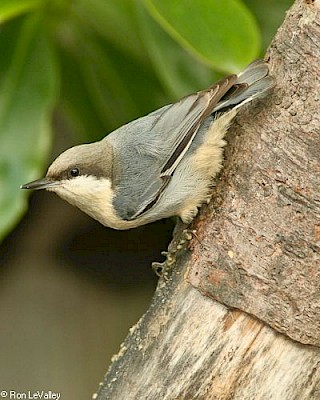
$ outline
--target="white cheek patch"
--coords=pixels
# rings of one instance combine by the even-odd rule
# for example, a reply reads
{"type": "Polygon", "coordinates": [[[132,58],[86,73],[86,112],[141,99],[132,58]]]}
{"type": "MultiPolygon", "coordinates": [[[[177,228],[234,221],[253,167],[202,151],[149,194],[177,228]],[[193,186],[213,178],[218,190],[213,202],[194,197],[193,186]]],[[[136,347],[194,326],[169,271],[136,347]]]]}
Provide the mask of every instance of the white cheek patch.
{"type": "Polygon", "coordinates": [[[119,218],[115,211],[112,203],[114,195],[110,179],[102,178],[98,179],[93,176],[84,175],[74,178],[61,181],[61,186],[49,189],[54,192],[69,203],[75,206],[98,221],[103,225],[116,229],[128,229],[140,225],[139,219],[131,221],[126,221],[119,218]]]}
{"type": "Polygon", "coordinates": [[[58,195],[72,204],[80,207],[80,205],[90,208],[98,203],[103,199],[105,203],[112,202],[113,195],[113,191],[111,188],[111,183],[109,179],[103,179],[105,178],[98,179],[93,176],[82,175],[68,180],[61,181],[61,186],[52,190],[58,194],[58,195]]]}
{"type": "Polygon", "coordinates": [[[90,197],[91,194],[98,193],[107,190],[111,190],[111,180],[104,178],[99,179],[93,176],[87,175],[82,175],[77,177],[70,179],[62,181],[62,188],[69,192],[70,192],[76,195],[80,195],[86,197],[90,197]]]}
{"type": "Polygon", "coordinates": [[[71,204],[77,207],[104,225],[117,229],[123,229],[127,228],[128,221],[122,221],[115,213],[112,202],[114,197],[114,193],[110,180],[105,178],[97,178],[93,176],[84,175],[68,180],[61,181],[61,186],[50,189],[71,204]]]}

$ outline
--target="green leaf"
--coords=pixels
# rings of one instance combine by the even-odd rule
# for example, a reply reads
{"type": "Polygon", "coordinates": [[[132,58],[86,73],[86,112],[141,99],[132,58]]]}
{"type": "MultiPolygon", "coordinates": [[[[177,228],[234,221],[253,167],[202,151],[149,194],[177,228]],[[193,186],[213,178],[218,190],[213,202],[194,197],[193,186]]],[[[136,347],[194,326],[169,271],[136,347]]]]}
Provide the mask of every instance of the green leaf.
{"type": "Polygon", "coordinates": [[[144,44],[153,63],[154,69],[170,94],[173,100],[207,87],[221,76],[214,72],[207,66],[202,63],[188,52],[169,36],[149,15],[141,4],[137,2],[137,10],[140,23],[140,27],[144,40],[144,44]]]}
{"type": "Polygon", "coordinates": [[[260,38],[259,31],[254,18],[240,0],[164,0],[144,0],[149,11],[158,23],[182,46],[200,59],[218,71],[231,73],[238,72],[242,69],[258,55],[260,46],[260,38]]]}
{"type": "Polygon", "coordinates": [[[135,2],[132,0],[89,0],[78,0],[74,5],[73,11],[81,19],[82,23],[87,25],[94,29],[99,35],[111,43],[116,47],[131,56],[137,59],[146,61],[144,55],[143,44],[137,34],[138,30],[135,17],[135,2]]]}
{"type": "Polygon", "coordinates": [[[43,173],[43,166],[47,156],[50,142],[50,120],[57,89],[57,77],[54,56],[49,44],[39,15],[11,21],[4,26],[0,36],[0,72],[0,169],[0,239],[4,236],[13,226],[26,208],[26,193],[19,189],[20,185],[38,177],[43,173]]]}
{"type": "Polygon", "coordinates": [[[17,16],[32,9],[37,7],[40,3],[43,0],[1,0],[0,3],[0,23],[4,23],[3,22],[9,19],[17,16]]]}
{"type": "Polygon", "coordinates": [[[99,139],[112,130],[127,122],[159,107],[165,102],[162,89],[156,77],[150,68],[150,63],[144,64],[130,54],[115,48],[107,41],[89,28],[82,25],[78,27],[74,25],[69,35],[70,40],[66,42],[60,41],[59,46],[61,58],[62,74],[62,97],[64,114],[68,117],[82,141],[90,141],[99,139]]]}
{"type": "Polygon", "coordinates": [[[260,27],[262,35],[262,48],[264,52],[275,34],[277,29],[281,24],[284,19],[285,15],[285,11],[289,9],[293,5],[294,0],[267,0],[269,1],[261,0],[244,0],[244,2],[248,7],[252,11],[256,17],[260,27]]]}

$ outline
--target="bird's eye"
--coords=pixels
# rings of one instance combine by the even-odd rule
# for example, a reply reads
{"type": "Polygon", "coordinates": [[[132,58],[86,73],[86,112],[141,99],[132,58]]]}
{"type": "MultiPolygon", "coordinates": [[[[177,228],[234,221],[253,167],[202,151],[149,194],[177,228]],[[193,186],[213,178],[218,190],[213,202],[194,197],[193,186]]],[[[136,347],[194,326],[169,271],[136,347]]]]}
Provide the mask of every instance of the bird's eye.
{"type": "Polygon", "coordinates": [[[80,175],[80,172],[78,168],[72,168],[69,172],[70,176],[72,177],[76,177],[80,175]]]}

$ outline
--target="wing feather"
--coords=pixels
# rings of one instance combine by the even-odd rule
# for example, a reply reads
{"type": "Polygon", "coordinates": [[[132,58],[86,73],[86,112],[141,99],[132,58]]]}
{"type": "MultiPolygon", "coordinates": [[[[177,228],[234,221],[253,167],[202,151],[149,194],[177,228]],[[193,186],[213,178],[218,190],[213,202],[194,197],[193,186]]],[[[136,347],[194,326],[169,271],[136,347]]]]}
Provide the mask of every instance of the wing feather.
{"type": "Polygon", "coordinates": [[[152,191],[152,186],[147,188],[146,192],[142,196],[145,200],[136,212],[130,219],[134,219],[146,212],[156,203],[169,182],[171,177],[192,143],[203,121],[213,112],[214,108],[226,92],[233,86],[237,79],[237,75],[231,75],[221,80],[207,89],[188,96],[166,109],[153,125],[153,130],[166,130],[171,129],[169,137],[174,138],[171,149],[161,169],[160,176],[162,180],[162,184],[156,191],[152,191]]]}
{"type": "Polygon", "coordinates": [[[202,127],[209,116],[228,111],[239,107],[247,102],[268,92],[273,85],[273,80],[268,75],[268,67],[261,59],[248,66],[241,75],[231,75],[222,79],[207,89],[187,96],[178,102],[164,107],[115,131],[106,138],[113,145],[115,157],[113,171],[113,180],[117,194],[114,200],[114,205],[119,215],[125,220],[133,220],[152,210],[156,205],[170,182],[171,178],[198,134],[204,132],[202,127]],[[119,158],[119,162],[115,161],[119,158]]]}

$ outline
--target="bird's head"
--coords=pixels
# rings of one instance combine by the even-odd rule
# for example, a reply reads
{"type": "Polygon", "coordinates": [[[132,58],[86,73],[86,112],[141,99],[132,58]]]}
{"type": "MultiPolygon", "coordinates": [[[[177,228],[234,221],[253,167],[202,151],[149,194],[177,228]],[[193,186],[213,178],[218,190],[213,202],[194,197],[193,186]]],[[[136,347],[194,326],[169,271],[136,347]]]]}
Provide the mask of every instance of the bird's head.
{"type": "Polygon", "coordinates": [[[112,159],[112,150],[110,145],[103,141],[81,145],[70,148],[57,157],[50,166],[45,177],[20,186],[23,189],[30,189],[37,190],[44,189],[55,192],[60,197],[91,215],[92,215],[93,202],[97,208],[101,198],[105,198],[107,193],[111,196],[112,159]]]}

